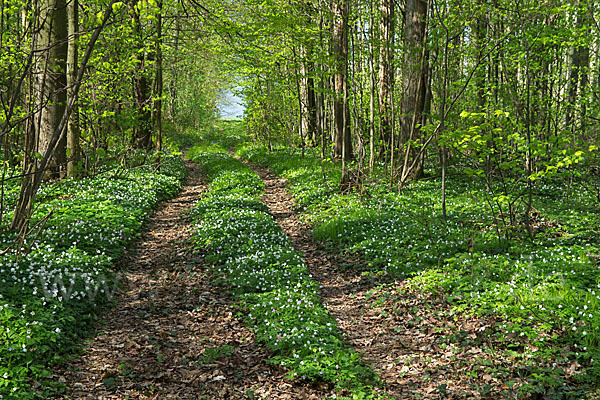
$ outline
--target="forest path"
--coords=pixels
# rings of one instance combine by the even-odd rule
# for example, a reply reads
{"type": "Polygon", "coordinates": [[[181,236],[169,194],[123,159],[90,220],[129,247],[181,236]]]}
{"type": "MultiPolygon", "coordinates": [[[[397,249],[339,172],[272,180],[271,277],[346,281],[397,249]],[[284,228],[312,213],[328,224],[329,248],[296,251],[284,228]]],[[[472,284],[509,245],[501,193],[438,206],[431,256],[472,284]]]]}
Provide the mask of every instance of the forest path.
{"type": "Polygon", "coordinates": [[[56,397],[64,399],[259,399],[320,399],[326,397],[327,393],[316,388],[293,384],[283,379],[283,372],[265,363],[270,354],[255,343],[254,334],[236,318],[232,300],[222,289],[212,286],[201,256],[196,255],[189,241],[193,229],[185,217],[195,201],[199,199],[206,188],[198,167],[187,160],[188,177],[182,192],[176,197],[162,204],[149,221],[143,235],[122,259],[125,285],[117,304],[103,316],[104,324],[101,331],[85,348],[82,356],[54,371],[54,379],[67,385],[67,394],[56,397]]]}
{"type": "Polygon", "coordinates": [[[313,239],[307,226],[299,218],[294,206],[294,202],[286,188],[286,180],[275,175],[268,169],[248,162],[266,184],[263,200],[278,223],[289,237],[295,249],[302,253],[310,274],[321,287],[320,294],[326,307],[335,318],[347,341],[380,376],[383,393],[395,399],[485,399],[506,398],[488,390],[500,382],[485,371],[481,365],[493,365],[498,362],[493,355],[485,354],[474,341],[468,346],[451,344],[446,347],[438,345],[437,340],[442,334],[450,334],[457,331],[471,338],[489,326],[487,321],[469,317],[451,320],[446,315],[450,313],[450,305],[433,296],[425,295],[417,290],[400,291],[404,282],[396,282],[384,289],[378,288],[375,281],[364,276],[358,270],[362,260],[349,259],[343,254],[333,254],[313,239]],[[341,264],[352,264],[350,268],[342,268],[341,264]]]}

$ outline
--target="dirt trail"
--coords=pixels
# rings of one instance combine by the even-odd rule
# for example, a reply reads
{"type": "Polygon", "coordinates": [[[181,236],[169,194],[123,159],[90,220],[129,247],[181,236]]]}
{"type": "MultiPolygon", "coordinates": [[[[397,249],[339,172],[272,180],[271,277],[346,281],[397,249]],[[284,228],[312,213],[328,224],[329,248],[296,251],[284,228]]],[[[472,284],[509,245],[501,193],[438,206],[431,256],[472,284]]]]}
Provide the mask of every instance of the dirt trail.
{"type": "Polygon", "coordinates": [[[85,348],[81,357],[55,371],[54,379],[67,385],[67,394],[57,398],[66,399],[282,399],[321,399],[329,394],[314,387],[291,383],[283,379],[283,372],[266,364],[269,354],[256,344],[252,332],[237,320],[231,299],[221,289],[211,286],[201,258],[195,255],[188,241],[193,231],[185,219],[186,213],[201,196],[205,188],[200,172],[193,163],[187,162],[189,176],[182,192],[175,198],[164,203],[151,219],[145,233],[123,259],[125,287],[118,302],[104,317],[103,329],[85,348]]]}
{"type": "Polygon", "coordinates": [[[347,340],[377,372],[382,379],[382,392],[396,399],[448,399],[507,398],[493,393],[492,388],[500,386],[500,381],[488,373],[485,366],[499,366],[493,355],[486,354],[473,339],[473,346],[454,345],[438,346],[435,339],[443,334],[451,334],[458,331],[475,339],[490,326],[488,321],[462,317],[449,321],[444,313],[449,313],[449,306],[444,302],[416,291],[400,294],[394,289],[402,287],[403,282],[397,282],[385,290],[379,290],[372,281],[353,268],[344,271],[339,266],[340,262],[360,264],[360,260],[343,260],[341,256],[334,256],[313,240],[306,226],[299,219],[294,210],[294,201],[286,190],[285,180],[276,176],[267,169],[251,164],[266,184],[263,199],[281,227],[289,236],[295,249],[303,253],[309,272],[321,286],[320,293],[327,308],[336,319],[347,340]],[[377,296],[383,294],[388,297],[377,296]]]}

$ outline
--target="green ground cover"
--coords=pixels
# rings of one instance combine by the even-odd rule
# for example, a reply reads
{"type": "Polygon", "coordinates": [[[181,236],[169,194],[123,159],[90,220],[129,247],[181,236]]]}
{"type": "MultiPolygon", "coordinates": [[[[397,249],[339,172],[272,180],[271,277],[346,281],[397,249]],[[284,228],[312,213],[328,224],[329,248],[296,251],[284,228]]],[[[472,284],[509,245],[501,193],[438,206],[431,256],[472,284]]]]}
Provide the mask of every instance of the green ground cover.
{"type": "Polygon", "coordinates": [[[72,179],[44,185],[37,198],[31,227],[53,212],[36,239],[31,238],[22,246],[31,250],[19,254],[14,250],[15,235],[6,228],[19,193],[16,185],[8,186],[5,195],[4,226],[0,227],[0,251],[5,252],[0,261],[0,399],[23,399],[46,398],[56,384],[45,380],[50,374],[49,368],[58,361],[89,332],[98,315],[113,299],[119,284],[118,274],[111,267],[129,244],[139,236],[143,223],[159,201],[173,196],[180,190],[186,167],[179,156],[166,156],[159,171],[155,171],[153,167],[140,165],[133,169],[116,169],[88,178],[72,179]]]}

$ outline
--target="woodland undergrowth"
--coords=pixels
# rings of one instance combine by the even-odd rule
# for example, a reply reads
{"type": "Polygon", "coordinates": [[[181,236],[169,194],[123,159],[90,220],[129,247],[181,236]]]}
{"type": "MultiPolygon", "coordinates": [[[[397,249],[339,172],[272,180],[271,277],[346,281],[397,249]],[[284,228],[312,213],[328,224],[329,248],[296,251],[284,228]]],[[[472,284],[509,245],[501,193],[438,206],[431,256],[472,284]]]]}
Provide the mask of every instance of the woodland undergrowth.
{"type": "MultiPolygon", "coordinates": [[[[25,399],[46,398],[62,383],[50,381],[50,367],[63,360],[66,354],[75,350],[82,339],[90,334],[101,312],[114,301],[120,286],[120,276],[114,265],[129,244],[139,236],[144,222],[160,201],[173,196],[179,191],[186,171],[180,155],[164,156],[159,169],[142,161],[147,158],[132,157],[128,166],[116,166],[103,173],[86,178],[66,180],[45,184],[37,195],[35,211],[29,224],[39,230],[22,241],[4,225],[0,233],[0,250],[3,254],[0,263],[0,399],[25,399]]],[[[18,187],[9,187],[5,195],[5,221],[10,220],[10,212],[18,195],[18,187]]]]}
{"type": "Polygon", "coordinates": [[[573,190],[567,199],[561,182],[544,181],[535,185],[536,216],[534,241],[529,240],[522,224],[509,227],[499,238],[496,216],[491,214],[484,201],[484,187],[477,181],[455,177],[448,187],[447,219],[442,218],[439,179],[428,179],[409,185],[399,192],[393,190],[384,182],[372,182],[350,191],[339,192],[339,168],[309,152],[306,156],[281,149],[271,152],[257,146],[241,145],[235,154],[252,162],[266,166],[289,181],[289,188],[305,221],[312,224],[314,237],[347,254],[360,255],[364,266],[348,265],[349,268],[363,268],[364,274],[381,280],[380,294],[389,299],[389,292],[400,293],[412,290],[440,295],[456,312],[493,318],[496,322],[493,328],[479,333],[501,344],[500,351],[509,357],[522,379],[517,393],[550,395],[560,398],[580,398],[597,387],[600,370],[597,361],[600,357],[600,282],[598,277],[600,245],[595,228],[600,222],[599,211],[588,205],[595,203],[584,191],[573,190]]]}

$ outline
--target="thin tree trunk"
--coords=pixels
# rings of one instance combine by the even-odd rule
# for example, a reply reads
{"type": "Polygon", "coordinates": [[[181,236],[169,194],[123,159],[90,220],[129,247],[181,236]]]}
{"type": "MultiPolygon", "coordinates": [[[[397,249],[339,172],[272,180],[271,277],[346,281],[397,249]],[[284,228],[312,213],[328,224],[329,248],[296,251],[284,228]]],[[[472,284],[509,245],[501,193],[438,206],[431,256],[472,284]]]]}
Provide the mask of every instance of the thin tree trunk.
{"type": "Polygon", "coordinates": [[[172,122],[176,121],[177,107],[177,100],[179,80],[179,67],[178,63],[179,53],[179,44],[180,38],[181,25],[179,18],[175,18],[175,23],[174,44],[173,51],[174,61],[171,69],[172,73],[171,72],[172,78],[167,82],[170,86],[169,106],[170,114],[170,118],[172,122]]]}
{"type": "Polygon", "coordinates": [[[142,149],[148,149],[152,148],[152,113],[150,99],[150,93],[148,81],[146,74],[146,59],[142,34],[141,18],[138,11],[133,11],[133,18],[134,30],[137,43],[137,61],[138,65],[134,82],[134,96],[137,108],[137,125],[134,132],[133,139],[133,146],[142,149]]]}
{"type": "Polygon", "coordinates": [[[317,146],[319,142],[319,135],[317,127],[317,118],[318,120],[317,111],[317,97],[315,87],[315,81],[312,75],[314,72],[314,64],[311,60],[307,60],[307,70],[308,76],[306,77],[307,95],[308,105],[307,103],[308,124],[307,129],[308,127],[307,134],[311,139],[311,143],[313,147],[317,146]]]}
{"type": "MultiPolygon", "coordinates": [[[[73,98],[75,82],[77,75],[78,52],[76,40],[79,32],[78,25],[78,0],[69,0],[67,5],[68,31],[69,38],[68,42],[67,65],[67,76],[68,98],[73,98]]],[[[67,172],[67,176],[75,176],[76,172],[76,167],[80,159],[80,145],[79,140],[80,136],[79,117],[79,111],[77,103],[74,103],[73,109],[70,116],[67,128],[67,151],[68,155],[67,172]]]]}
{"type": "MultiPolygon", "coordinates": [[[[302,156],[304,157],[306,141],[305,137],[308,127],[307,116],[305,115],[307,98],[308,96],[305,84],[304,74],[305,74],[304,64],[301,60],[299,63],[299,67],[295,68],[294,74],[296,77],[295,81],[296,85],[296,94],[298,102],[298,128],[301,145],[302,156]]],[[[294,47],[293,51],[296,64],[298,64],[298,58],[294,47]]]]}
{"type": "Polygon", "coordinates": [[[157,152],[157,161],[161,161],[159,155],[162,150],[162,109],[163,103],[162,99],[163,95],[163,61],[162,46],[163,42],[162,25],[162,11],[163,5],[162,0],[159,0],[157,4],[158,10],[156,24],[157,29],[156,36],[155,52],[156,56],[155,67],[156,71],[155,82],[155,92],[154,113],[154,121],[156,133],[155,148],[157,152]]]}
{"type": "Polygon", "coordinates": [[[316,146],[318,144],[316,124],[317,126],[316,103],[314,81],[312,74],[314,73],[314,63],[309,59],[313,56],[311,50],[306,48],[301,48],[301,55],[302,59],[297,61],[300,62],[300,74],[299,78],[300,82],[300,96],[302,111],[302,129],[305,136],[312,146],[316,146]]]}
{"type": "Polygon", "coordinates": [[[334,0],[333,48],[335,64],[334,87],[335,91],[334,106],[335,139],[334,152],[334,157],[340,159],[348,160],[352,158],[352,148],[350,126],[350,115],[348,103],[347,88],[348,48],[348,23],[349,9],[348,0],[334,0]]]}
{"type": "MultiPolygon", "coordinates": [[[[585,116],[585,107],[582,107],[579,112],[579,121],[576,120],[576,109],[580,100],[583,104],[582,98],[588,78],[587,69],[589,66],[589,46],[585,45],[577,44],[572,48],[571,61],[571,67],[569,77],[568,102],[566,117],[566,128],[571,131],[574,136],[577,131],[583,135],[584,133],[582,130],[584,123],[581,117],[585,116]]],[[[586,13],[581,1],[577,0],[574,5],[578,6],[576,28],[577,33],[581,30],[586,22],[586,13]]]]}
{"type": "Polygon", "coordinates": [[[393,120],[391,116],[391,112],[392,96],[394,83],[393,54],[395,23],[394,0],[380,0],[380,13],[381,17],[379,34],[380,38],[379,77],[379,96],[380,136],[383,142],[383,154],[387,154],[385,158],[392,157],[391,153],[393,152],[392,128],[393,120]]]}
{"type": "Polygon", "coordinates": [[[369,91],[370,89],[369,98],[369,170],[371,174],[373,172],[375,159],[375,98],[376,74],[374,66],[374,40],[375,34],[374,19],[373,0],[369,0],[369,76],[369,91]]]}

